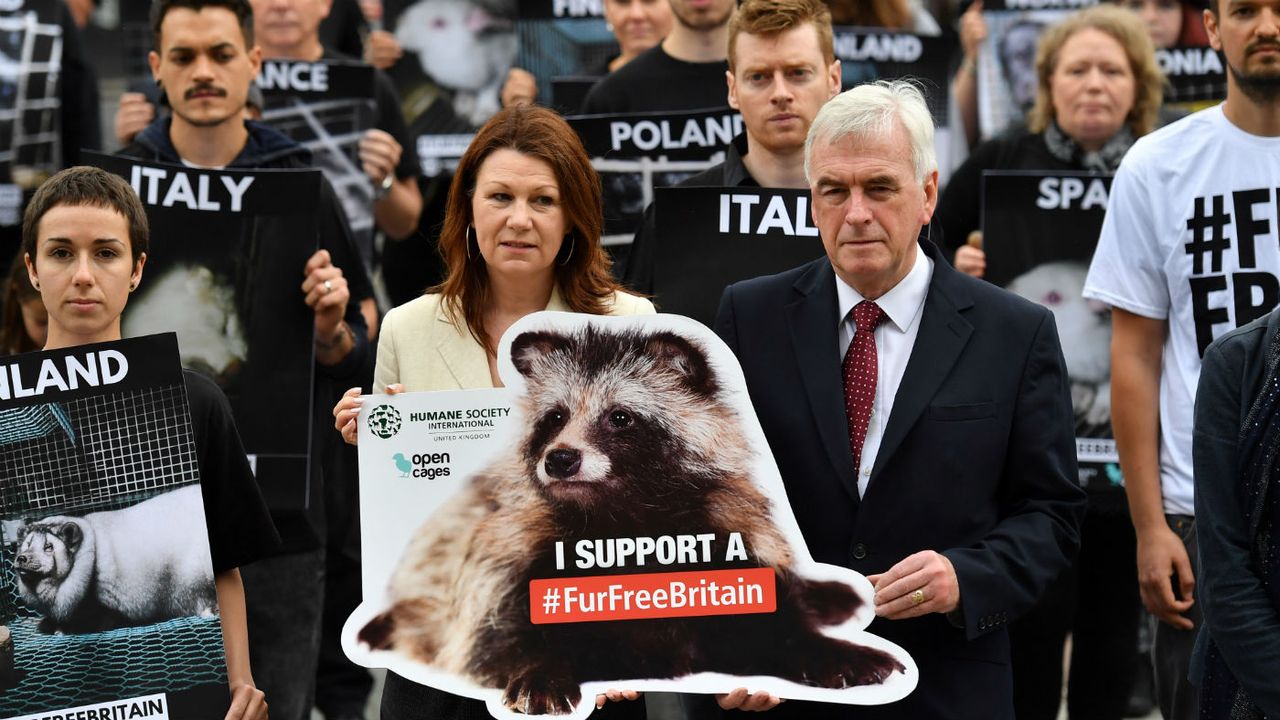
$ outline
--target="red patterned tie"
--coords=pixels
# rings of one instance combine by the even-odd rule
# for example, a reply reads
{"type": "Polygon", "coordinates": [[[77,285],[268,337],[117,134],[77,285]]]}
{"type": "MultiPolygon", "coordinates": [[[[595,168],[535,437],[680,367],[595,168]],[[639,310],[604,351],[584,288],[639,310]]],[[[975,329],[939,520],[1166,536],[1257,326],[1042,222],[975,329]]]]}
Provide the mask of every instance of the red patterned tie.
{"type": "Polygon", "coordinates": [[[860,467],[861,454],[866,436],[876,391],[878,367],[874,329],[887,318],[880,307],[871,301],[861,301],[852,310],[856,331],[844,358],[842,367],[845,393],[845,402],[850,438],[850,445],[855,467],[855,476],[860,467]]]}

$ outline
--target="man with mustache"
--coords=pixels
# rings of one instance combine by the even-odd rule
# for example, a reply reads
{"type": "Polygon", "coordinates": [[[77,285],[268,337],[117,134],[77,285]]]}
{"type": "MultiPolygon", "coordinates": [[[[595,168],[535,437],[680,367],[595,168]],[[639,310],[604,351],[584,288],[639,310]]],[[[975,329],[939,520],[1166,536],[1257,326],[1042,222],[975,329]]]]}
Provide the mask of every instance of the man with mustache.
{"type": "MultiPolygon", "coordinates": [[[[153,76],[168,96],[173,113],[150,124],[120,153],[128,157],[213,169],[302,169],[310,166],[310,153],[271,127],[243,119],[246,99],[261,64],[261,50],[255,45],[253,9],[247,0],[160,0],[153,5],[150,17],[155,47],[148,57],[153,76]]],[[[324,552],[321,543],[323,520],[314,514],[322,506],[323,481],[320,456],[329,437],[318,430],[313,438],[309,478],[275,477],[265,468],[259,468],[258,479],[262,486],[307,487],[307,509],[272,508],[272,515],[285,543],[280,554],[261,561],[244,572],[251,654],[258,684],[272,699],[272,717],[305,720],[311,709],[320,627],[324,552]]],[[[295,276],[280,277],[279,281],[301,289],[304,301],[313,309],[315,367],[312,404],[316,408],[331,407],[342,390],[359,383],[370,357],[366,323],[359,304],[373,295],[339,202],[328,182],[324,180],[316,212],[320,247],[295,276]]],[[[289,230],[278,225],[258,230],[266,237],[289,230]]]]}
{"type": "MultiPolygon", "coordinates": [[[[1276,190],[1280,181],[1280,0],[1212,0],[1203,17],[1212,47],[1223,54],[1229,71],[1226,102],[1202,111],[1138,140],[1123,160],[1113,184],[1105,223],[1083,295],[1113,306],[1112,386],[1113,425],[1138,545],[1140,594],[1147,609],[1159,619],[1152,651],[1156,669],[1157,696],[1164,718],[1197,718],[1199,693],[1187,677],[1197,633],[1207,620],[1224,655],[1245,648],[1259,620],[1243,602],[1239,573],[1250,566],[1249,539],[1216,517],[1196,517],[1205,499],[1217,499],[1237,482],[1232,474],[1192,475],[1193,403],[1204,350],[1216,338],[1269,312],[1280,298],[1280,248],[1277,244],[1276,190]]],[[[1252,656],[1232,670],[1274,673],[1274,665],[1252,656]]],[[[1238,425],[1210,430],[1232,438],[1242,429],[1238,425]]],[[[1204,647],[1195,648],[1195,658],[1203,657],[1204,647]]]]}

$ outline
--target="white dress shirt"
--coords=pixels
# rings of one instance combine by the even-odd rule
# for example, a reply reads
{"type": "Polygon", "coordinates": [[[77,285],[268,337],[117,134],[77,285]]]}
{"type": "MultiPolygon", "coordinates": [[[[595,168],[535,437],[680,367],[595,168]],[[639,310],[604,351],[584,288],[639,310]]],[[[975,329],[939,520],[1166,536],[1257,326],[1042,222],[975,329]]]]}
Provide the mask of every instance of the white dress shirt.
{"type": "MultiPolygon", "coordinates": [[[[915,261],[910,271],[898,284],[874,301],[888,317],[874,332],[877,357],[877,378],[876,391],[866,435],[862,449],[857,484],[860,498],[864,495],[878,452],[885,426],[892,411],[894,401],[918,334],[920,319],[933,271],[933,261],[917,247],[915,261]]],[[[865,298],[836,275],[836,284],[839,306],[838,345],[840,354],[836,362],[842,362],[857,330],[851,312],[865,298]]]]}

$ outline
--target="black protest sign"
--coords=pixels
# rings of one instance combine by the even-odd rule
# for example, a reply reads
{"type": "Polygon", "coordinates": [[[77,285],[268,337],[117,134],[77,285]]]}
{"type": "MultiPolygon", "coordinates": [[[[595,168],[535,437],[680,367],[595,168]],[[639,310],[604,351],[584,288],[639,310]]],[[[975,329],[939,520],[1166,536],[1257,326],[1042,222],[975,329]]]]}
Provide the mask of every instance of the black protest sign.
{"type": "Polygon", "coordinates": [[[735,110],[723,109],[684,112],[570,116],[568,120],[581,139],[602,179],[604,194],[606,244],[630,244],[645,209],[652,200],[655,188],[671,186],[722,161],[725,147],[743,130],[743,120],[735,110]]]}
{"type": "Polygon", "coordinates": [[[375,68],[359,63],[328,61],[310,62],[265,60],[258,78],[266,102],[261,119],[312,152],[313,166],[323,171],[342,203],[351,230],[367,267],[372,261],[375,224],[373,211],[374,189],[362,167],[358,144],[365,131],[375,126],[375,68]]]}
{"type": "Polygon", "coordinates": [[[1157,63],[1168,81],[1163,99],[1165,103],[1195,103],[1220,101],[1226,98],[1226,80],[1224,63],[1220,55],[1210,47],[1177,47],[1156,50],[1157,63]]]}
{"type": "Polygon", "coordinates": [[[845,89],[867,82],[882,79],[914,78],[921,81],[935,124],[945,127],[948,123],[949,91],[949,62],[955,48],[955,38],[950,36],[931,37],[869,28],[838,27],[834,29],[833,41],[835,54],[842,64],[842,84],[845,89]]]}
{"type": "Polygon", "coordinates": [[[689,112],[665,112],[610,115],[581,115],[569,117],[569,123],[579,135],[590,156],[610,159],[685,160],[704,161],[723,149],[743,130],[743,120],[736,110],[724,108],[689,112]]]}
{"type": "Polygon", "coordinates": [[[1052,310],[1066,361],[1075,416],[1080,483],[1090,491],[1118,491],[1122,483],[1111,427],[1110,386],[1110,313],[1105,306],[1083,298],[1084,283],[1106,211],[1111,180],[1108,175],[1035,172],[987,172],[983,178],[983,243],[987,261],[986,279],[1052,310]]]}
{"type": "Polygon", "coordinates": [[[0,226],[18,226],[25,198],[62,165],[61,107],[59,89],[64,38],[58,20],[58,6],[55,0],[27,0],[0,4],[0,53],[5,57],[6,71],[0,74],[0,226]]]}
{"type": "Polygon", "coordinates": [[[654,296],[662,311],[691,317],[709,326],[713,323],[723,289],[733,282],[790,269],[821,256],[824,251],[818,230],[813,226],[810,213],[810,193],[806,190],[751,188],[678,187],[656,189],[656,229],[654,255],[654,296]]]}
{"type": "Polygon", "coordinates": [[[364,103],[373,103],[375,96],[375,71],[373,67],[362,63],[333,60],[322,60],[314,62],[266,59],[263,63],[257,79],[265,97],[268,108],[279,105],[294,104],[298,101],[319,102],[338,100],[358,100],[364,103]]]}
{"type": "Polygon", "coordinates": [[[228,396],[245,448],[252,458],[267,501],[275,508],[298,508],[305,502],[310,440],[314,316],[300,289],[305,264],[318,246],[318,208],[322,176],[317,170],[209,171],[110,156],[90,155],[86,161],[129,179],[144,203],[151,226],[151,246],[143,280],[123,315],[122,329],[126,337],[171,331],[177,334],[184,366],[212,377],[228,396]]]}
{"type": "Polygon", "coordinates": [[[599,18],[604,16],[604,0],[524,0],[520,5],[519,11],[521,19],[599,18]]]}
{"type": "Polygon", "coordinates": [[[175,336],[162,335],[20,355],[0,361],[0,718],[185,717],[208,720],[222,718],[228,708],[227,681],[214,576],[204,513],[195,441],[175,336]]]}

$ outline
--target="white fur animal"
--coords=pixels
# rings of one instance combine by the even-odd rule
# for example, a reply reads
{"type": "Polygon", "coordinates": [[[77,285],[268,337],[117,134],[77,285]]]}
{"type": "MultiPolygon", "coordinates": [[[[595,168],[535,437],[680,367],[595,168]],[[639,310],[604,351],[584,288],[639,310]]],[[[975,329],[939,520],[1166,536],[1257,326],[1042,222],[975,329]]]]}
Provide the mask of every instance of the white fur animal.
{"type": "Polygon", "coordinates": [[[1047,307],[1053,312],[1060,336],[1062,348],[1072,386],[1072,398],[1078,419],[1089,425],[1101,425],[1110,421],[1110,351],[1111,325],[1107,306],[1082,297],[1088,267],[1081,263],[1061,261],[1041,264],[1014,279],[1007,285],[1008,290],[1047,307]]]}
{"type": "Polygon", "coordinates": [[[121,510],[91,513],[82,517],[52,516],[20,528],[14,566],[23,603],[45,617],[42,629],[72,632],[92,632],[118,627],[148,624],[184,616],[211,616],[218,610],[199,485],[192,485],[160,494],[121,510]]]}
{"type": "Polygon", "coordinates": [[[244,331],[235,307],[234,289],[219,282],[207,267],[182,265],[171,269],[149,285],[142,296],[130,302],[129,312],[123,322],[123,334],[128,337],[171,331],[177,332],[183,366],[206,372],[216,378],[224,378],[233,373],[246,358],[248,349],[244,331]]]}
{"type": "Polygon", "coordinates": [[[416,53],[424,72],[438,84],[455,91],[453,105],[457,114],[478,127],[499,109],[499,93],[508,71],[515,61],[518,48],[517,39],[512,22],[498,17],[479,4],[468,0],[420,0],[403,11],[397,25],[396,38],[404,49],[416,53]]]}

